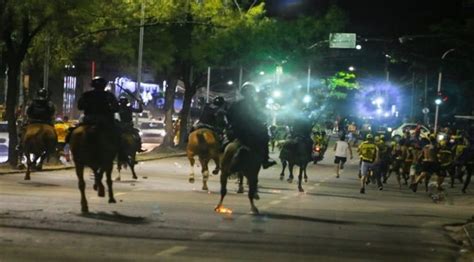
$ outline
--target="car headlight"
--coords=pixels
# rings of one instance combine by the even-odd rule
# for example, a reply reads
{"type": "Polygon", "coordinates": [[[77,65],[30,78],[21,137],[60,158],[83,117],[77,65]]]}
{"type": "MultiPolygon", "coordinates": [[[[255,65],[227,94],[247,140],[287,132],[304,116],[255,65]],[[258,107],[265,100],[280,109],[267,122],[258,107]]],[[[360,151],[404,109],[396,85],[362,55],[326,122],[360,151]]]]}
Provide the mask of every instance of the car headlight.
{"type": "Polygon", "coordinates": [[[390,127],[388,127],[387,130],[388,132],[392,132],[394,130],[390,127]]]}

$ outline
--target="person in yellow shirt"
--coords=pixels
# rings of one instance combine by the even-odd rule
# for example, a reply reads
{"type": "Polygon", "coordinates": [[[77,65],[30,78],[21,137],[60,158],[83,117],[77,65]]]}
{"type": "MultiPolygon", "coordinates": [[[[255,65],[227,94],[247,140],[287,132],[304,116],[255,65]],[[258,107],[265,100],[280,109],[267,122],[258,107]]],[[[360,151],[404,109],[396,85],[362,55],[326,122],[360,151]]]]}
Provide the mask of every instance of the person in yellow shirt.
{"type": "Polygon", "coordinates": [[[64,122],[61,118],[57,118],[55,122],[54,127],[57,137],[57,143],[58,141],[57,148],[58,152],[60,156],[64,156],[67,160],[68,159],[67,154],[65,154],[66,137],[69,129],[69,124],[64,122]]]}
{"type": "Polygon", "coordinates": [[[366,138],[367,140],[360,144],[358,151],[361,160],[361,164],[360,168],[361,180],[360,178],[361,184],[360,193],[365,195],[365,186],[369,173],[374,171],[375,165],[379,158],[377,145],[374,143],[374,139],[372,135],[368,134],[366,138]]]}

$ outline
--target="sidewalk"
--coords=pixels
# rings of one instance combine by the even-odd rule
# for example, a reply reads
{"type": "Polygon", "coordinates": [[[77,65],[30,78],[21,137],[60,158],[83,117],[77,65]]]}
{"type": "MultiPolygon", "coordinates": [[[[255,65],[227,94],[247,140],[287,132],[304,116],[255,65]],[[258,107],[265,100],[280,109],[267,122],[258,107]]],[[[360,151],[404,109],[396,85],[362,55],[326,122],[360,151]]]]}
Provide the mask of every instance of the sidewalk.
{"type": "MultiPolygon", "coordinates": [[[[161,150],[153,150],[149,152],[142,153],[137,155],[137,161],[141,162],[146,161],[158,160],[161,159],[175,157],[181,157],[186,155],[185,151],[178,149],[168,149],[164,150],[160,149],[161,150]]],[[[43,171],[50,171],[70,169],[74,168],[72,160],[70,163],[54,165],[50,164],[43,164],[43,171]]],[[[13,174],[24,173],[26,169],[19,169],[13,168],[9,165],[3,162],[0,166],[0,175],[9,174],[13,174]]]]}

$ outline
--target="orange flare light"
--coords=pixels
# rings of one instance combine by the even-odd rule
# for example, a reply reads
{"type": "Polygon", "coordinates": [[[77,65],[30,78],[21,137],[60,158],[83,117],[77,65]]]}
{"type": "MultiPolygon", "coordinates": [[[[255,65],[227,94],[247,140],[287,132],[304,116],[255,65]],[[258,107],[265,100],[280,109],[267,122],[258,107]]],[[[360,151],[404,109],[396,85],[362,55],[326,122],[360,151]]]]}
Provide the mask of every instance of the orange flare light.
{"type": "Polygon", "coordinates": [[[224,206],[220,206],[221,207],[218,207],[214,210],[218,213],[223,214],[232,214],[232,209],[223,207],[224,206]]]}

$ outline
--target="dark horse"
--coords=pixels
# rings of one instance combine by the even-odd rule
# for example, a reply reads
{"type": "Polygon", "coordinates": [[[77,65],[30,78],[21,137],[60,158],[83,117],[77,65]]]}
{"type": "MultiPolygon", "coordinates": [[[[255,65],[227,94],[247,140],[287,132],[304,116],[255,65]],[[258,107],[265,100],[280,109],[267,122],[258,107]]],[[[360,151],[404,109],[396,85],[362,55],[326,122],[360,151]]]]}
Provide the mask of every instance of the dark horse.
{"type": "Polygon", "coordinates": [[[289,139],[283,144],[279,157],[282,163],[282,170],[280,176],[280,180],[283,180],[284,176],[284,171],[288,163],[289,177],[287,180],[290,184],[293,182],[293,168],[296,164],[299,167],[298,188],[300,192],[304,192],[302,185],[302,176],[304,175],[305,182],[307,182],[307,176],[306,171],[308,163],[311,161],[311,148],[306,144],[308,143],[298,136],[297,138],[289,139]]]}
{"type": "Polygon", "coordinates": [[[120,144],[119,142],[120,147],[118,155],[118,160],[117,164],[118,172],[118,176],[114,179],[117,181],[121,180],[120,172],[122,167],[126,169],[129,165],[132,174],[133,179],[137,179],[136,173],[134,168],[136,163],[136,153],[139,146],[136,139],[133,134],[134,133],[128,132],[123,132],[120,136],[120,144]]]}
{"type": "Polygon", "coordinates": [[[79,181],[78,185],[81,195],[81,209],[83,213],[89,212],[85,192],[84,169],[86,165],[91,168],[95,177],[94,190],[98,190],[98,197],[105,197],[105,189],[102,183],[102,178],[105,171],[108,188],[109,203],[116,203],[113,194],[111,173],[113,168],[113,162],[118,152],[118,135],[116,135],[115,131],[109,128],[100,127],[95,125],[81,125],[72,131],[70,138],[70,146],[75,166],[77,176],[79,181]]]}
{"type": "Polygon", "coordinates": [[[197,155],[199,159],[201,166],[201,170],[203,177],[203,185],[202,190],[208,190],[207,181],[209,177],[209,173],[208,164],[211,159],[213,159],[217,167],[211,172],[216,175],[219,173],[220,166],[221,144],[215,132],[210,129],[206,128],[200,128],[190,133],[186,150],[187,156],[189,160],[191,167],[191,172],[189,178],[189,183],[194,183],[194,167],[195,161],[194,157],[197,155]]]}
{"type": "Polygon", "coordinates": [[[26,129],[22,137],[22,142],[23,152],[26,158],[27,162],[27,168],[24,180],[30,180],[30,174],[33,169],[41,170],[43,162],[51,154],[56,152],[57,136],[55,132],[54,127],[48,124],[40,123],[33,123],[26,126],[26,129]],[[39,164],[37,162],[39,158],[39,164]],[[30,158],[33,156],[33,159],[30,158]]]}
{"type": "Polygon", "coordinates": [[[223,201],[227,191],[227,182],[229,177],[235,172],[240,172],[240,176],[247,178],[249,189],[248,196],[251,207],[251,211],[255,214],[260,213],[254,203],[254,199],[256,199],[258,179],[258,174],[260,170],[263,159],[262,155],[240,144],[239,140],[235,140],[226,147],[221,164],[222,167],[220,179],[221,187],[221,197],[219,202],[215,209],[218,212],[223,206],[223,201]],[[240,149],[239,158],[240,156],[239,162],[233,157],[240,149]]]}

